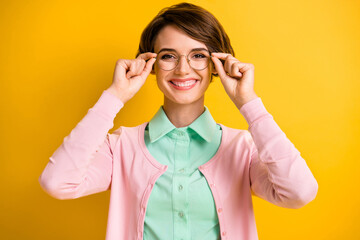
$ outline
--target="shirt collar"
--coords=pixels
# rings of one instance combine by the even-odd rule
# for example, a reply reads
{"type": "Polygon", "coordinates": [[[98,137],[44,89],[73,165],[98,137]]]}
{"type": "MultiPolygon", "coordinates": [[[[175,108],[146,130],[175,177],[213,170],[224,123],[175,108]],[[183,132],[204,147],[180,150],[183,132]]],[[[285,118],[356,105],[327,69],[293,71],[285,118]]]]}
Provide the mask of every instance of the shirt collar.
{"type": "Polygon", "coordinates": [[[210,142],[216,130],[216,123],[209,111],[207,107],[205,105],[205,111],[193,122],[188,127],[195,131],[198,135],[204,139],[205,141],[210,142]]]}
{"type": "Polygon", "coordinates": [[[170,122],[163,109],[162,105],[154,116],[150,121],[149,124],[149,132],[150,142],[154,142],[156,141],[174,129],[175,129],[175,126],[170,122]]]}
{"type": "MultiPolygon", "coordinates": [[[[162,137],[176,128],[170,121],[166,115],[166,114],[161,106],[149,123],[149,132],[150,142],[154,142],[162,137]]],[[[206,141],[210,142],[216,130],[216,123],[212,117],[207,107],[205,105],[205,111],[193,122],[187,127],[191,129],[206,141]]]]}

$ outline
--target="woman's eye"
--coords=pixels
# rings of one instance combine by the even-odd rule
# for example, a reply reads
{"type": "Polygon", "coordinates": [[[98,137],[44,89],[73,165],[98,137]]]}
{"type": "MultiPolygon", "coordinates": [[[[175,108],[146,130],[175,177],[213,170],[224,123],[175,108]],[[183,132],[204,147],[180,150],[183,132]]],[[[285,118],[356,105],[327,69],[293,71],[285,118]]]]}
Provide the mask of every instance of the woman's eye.
{"type": "Polygon", "coordinates": [[[205,58],[207,57],[203,54],[197,53],[199,54],[195,54],[194,53],[193,58],[205,58]]]}
{"type": "Polygon", "coordinates": [[[170,59],[175,58],[175,56],[168,54],[164,54],[165,55],[161,56],[161,59],[170,59]]]}

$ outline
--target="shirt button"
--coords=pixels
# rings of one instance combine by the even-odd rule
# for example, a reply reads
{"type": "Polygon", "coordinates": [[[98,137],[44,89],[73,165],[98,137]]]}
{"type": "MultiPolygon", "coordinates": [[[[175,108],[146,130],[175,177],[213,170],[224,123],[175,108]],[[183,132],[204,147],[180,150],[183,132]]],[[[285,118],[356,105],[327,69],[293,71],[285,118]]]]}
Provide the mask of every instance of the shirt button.
{"type": "Polygon", "coordinates": [[[181,210],[178,215],[180,215],[178,216],[182,218],[184,215],[184,214],[181,210]]]}
{"type": "Polygon", "coordinates": [[[181,173],[182,173],[186,170],[183,168],[178,171],[181,173]]]}
{"type": "Polygon", "coordinates": [[[180,184],[178,188],[180,192],[181,191],[183,190],[183,186],[181,185],[180,184]]]}

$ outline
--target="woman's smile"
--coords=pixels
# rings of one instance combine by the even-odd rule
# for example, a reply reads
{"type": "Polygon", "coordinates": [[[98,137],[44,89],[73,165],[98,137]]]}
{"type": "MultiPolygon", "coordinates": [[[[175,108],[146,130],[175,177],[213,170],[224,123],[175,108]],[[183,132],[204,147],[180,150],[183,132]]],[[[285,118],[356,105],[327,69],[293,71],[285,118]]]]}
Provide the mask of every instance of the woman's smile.
{"type": "Polygon", "coordinates": [[[171,79],[170,82],[173,88],[177,89],[178,90],[187,90],[191,89],[196,85],[199,80],[192,78],[188,78],[186,79],[171,79]]]}

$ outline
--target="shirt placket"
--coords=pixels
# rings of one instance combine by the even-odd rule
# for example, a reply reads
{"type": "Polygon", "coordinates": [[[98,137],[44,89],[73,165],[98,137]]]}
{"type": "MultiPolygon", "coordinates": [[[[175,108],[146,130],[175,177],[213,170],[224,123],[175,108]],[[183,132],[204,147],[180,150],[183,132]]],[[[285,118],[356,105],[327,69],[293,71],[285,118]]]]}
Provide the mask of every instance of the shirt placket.
{"type": "Polygon", "coordinates": [[[175,133],[176,143],[175,147],[174,160],[173,188],[172,195],[173,201],[174,231],[174,235],[176,240],[181,240],[190,239],[189,213],[188,190],[188,184],[189,178],[187,173],[188,171],[187,167],[189,164],[189,146],[190,140],[188,134],[184,131],[176,130],[175,133]]]}

